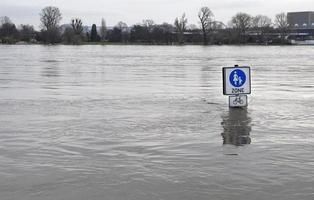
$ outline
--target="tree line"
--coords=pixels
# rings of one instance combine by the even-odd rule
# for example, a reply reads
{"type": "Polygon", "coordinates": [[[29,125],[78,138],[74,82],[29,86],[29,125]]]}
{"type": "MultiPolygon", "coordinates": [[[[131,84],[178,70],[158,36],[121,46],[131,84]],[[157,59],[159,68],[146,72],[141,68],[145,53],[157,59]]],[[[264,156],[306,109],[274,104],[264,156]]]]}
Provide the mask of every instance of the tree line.
{"type": "Polygon", "coordinates": [[[277,14],[273,23],[271,18],[264,15],[251,16],[250,14],[240,12],[233,16],[227,25],[223,23],[215,20],[214,15],[210,8],[206,7],[200,8],[197,14],[199,21],[199,25],[188,24],[188,20],[185,14],[179,17],[175,18],[173,23],[168,23],[156,24],[153,20],[149,19],[144,20],[140,23],[130,26],[123,22],[119,22],[112,28],[108,28],[104,19],[101,20],[101,25],[97,28],[96,24],[92,24],[91,28],[84,25],[82,19],[78,18],[73,18],[67,25],[59,25],[62,19],[62,15],[58,7],[49,6],[42,9],[39,15],[40,19],[40,31],[36,31],[32,25],[24,24],[17,26],[6,16],[0,18],[0,43],[15,43],[21,41],[25,42],[53,44],[59,43],[70,44],[99,43],[118,43],[161,44],[202,44],[206,45],[213,44],[244,44],[248,43],[267,44],[287,43],[287,34],[289,30],[289,26],[286,13],[281,13],[277,14]]]}

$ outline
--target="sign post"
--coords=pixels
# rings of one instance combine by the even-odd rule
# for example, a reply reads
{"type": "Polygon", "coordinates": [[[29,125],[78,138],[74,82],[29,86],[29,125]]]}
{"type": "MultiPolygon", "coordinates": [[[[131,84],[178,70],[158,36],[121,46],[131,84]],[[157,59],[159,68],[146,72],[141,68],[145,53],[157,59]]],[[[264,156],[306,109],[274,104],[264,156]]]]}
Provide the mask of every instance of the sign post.
{"type": "Polygon", "coordinates": [[[224,67],[223,70],[223,94],[225,95],[229,95],[229,106],[232,107],[246,107],[248,104],[247,98],[247,94],[251,94],[251,74],[250,67],[240,67],[237,65],[233,66],[235,67],[224,67]]]}

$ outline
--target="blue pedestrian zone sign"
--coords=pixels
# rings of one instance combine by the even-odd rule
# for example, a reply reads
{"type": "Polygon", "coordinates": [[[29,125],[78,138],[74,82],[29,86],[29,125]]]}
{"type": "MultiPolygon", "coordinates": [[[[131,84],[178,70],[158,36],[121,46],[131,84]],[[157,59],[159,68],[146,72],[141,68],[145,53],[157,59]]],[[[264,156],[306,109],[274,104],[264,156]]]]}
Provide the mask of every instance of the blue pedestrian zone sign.
{"type": "Polygon", "coordinates": [[[237,70],[233,70],[229,76],[229,80],[231,84],[235,87],[240,87],[244,85],[246,81],[246,76],[244,72],[240,69],[235,69],[237,70]]]}
{"type": "Polygon", "coordinates": [[[224,68],[223,69],[223,94],[226,95],[250,94],[251,92],[251,82],[250,71],[250,67],[226,67],[224,68]]]}

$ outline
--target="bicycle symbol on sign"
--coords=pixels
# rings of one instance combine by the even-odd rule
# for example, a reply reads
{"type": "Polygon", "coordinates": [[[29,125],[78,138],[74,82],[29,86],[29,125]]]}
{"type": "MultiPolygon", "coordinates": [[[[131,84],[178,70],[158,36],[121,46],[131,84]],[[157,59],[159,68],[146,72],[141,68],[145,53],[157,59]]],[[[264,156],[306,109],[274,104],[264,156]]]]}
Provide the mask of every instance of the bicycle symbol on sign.
{"type": "Polygon", "coordinates": [[[239,105],[237,104],[242,105],[244,103],[243,99],[239,96],[238,96],[234,99],[233,104],[234,105],[239,105]]]}

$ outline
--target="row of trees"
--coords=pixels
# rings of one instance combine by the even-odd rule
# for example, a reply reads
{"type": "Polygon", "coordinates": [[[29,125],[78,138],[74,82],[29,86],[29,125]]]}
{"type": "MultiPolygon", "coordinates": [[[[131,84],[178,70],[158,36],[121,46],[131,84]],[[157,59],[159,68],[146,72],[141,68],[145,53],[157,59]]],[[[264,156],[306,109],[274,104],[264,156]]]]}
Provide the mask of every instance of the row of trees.
{"type": "Polygon", "coordinates": [[[251,16],[245,13],[237,13],[227,25],[221,22],[215,20],[213,12],[207,7],[201,7],[198,13],[199,26],[193,25],[188,25],[188,20],[184,13],[182,16],[175,19],[173,24],[166,23],[160,24],[155,24],[153,20],[145,20],[141,23],[128,27],[126,23],[120,22],[112,28],[108,29],[103,18],[99,29],[94,23],[91,28],[84,26],[82,20],[78,18],[72,19],[69,24],[59,26],[63,16],[57,7],[50,6],[43,9],[40,14],[41,28],[39,32],[35,31],[34,27],[30,25],[21,25],[17,28],[8,17],[2,17],[0,21],[0,39],[2,43],[14,43],[18,41],[32,42],[55,43],[80,44],[86,42],[108,42],[131,43],[168,44],[178,43],[179,44],[189,43],[217,44],[232,44],[252,42],[264,43],[268,43],[275,38],[279,38],[281,43],[284,43],[289,26],[286,14],[282,13],[276,15],[274,23],[269,17],[263,15],[251,16]]]}
{"type": "Polygon", "coordinates": [[[19,29],[18,27],[17,29],[16,27],[8,17],[5,16],[0,18],[0,41],[3,43],[14,43],[20,40],[28,42],[31,42],[31,39],[35,37],[34,36],[35,30],[33,26],[29,25],[20,25],[19,29]]]}

